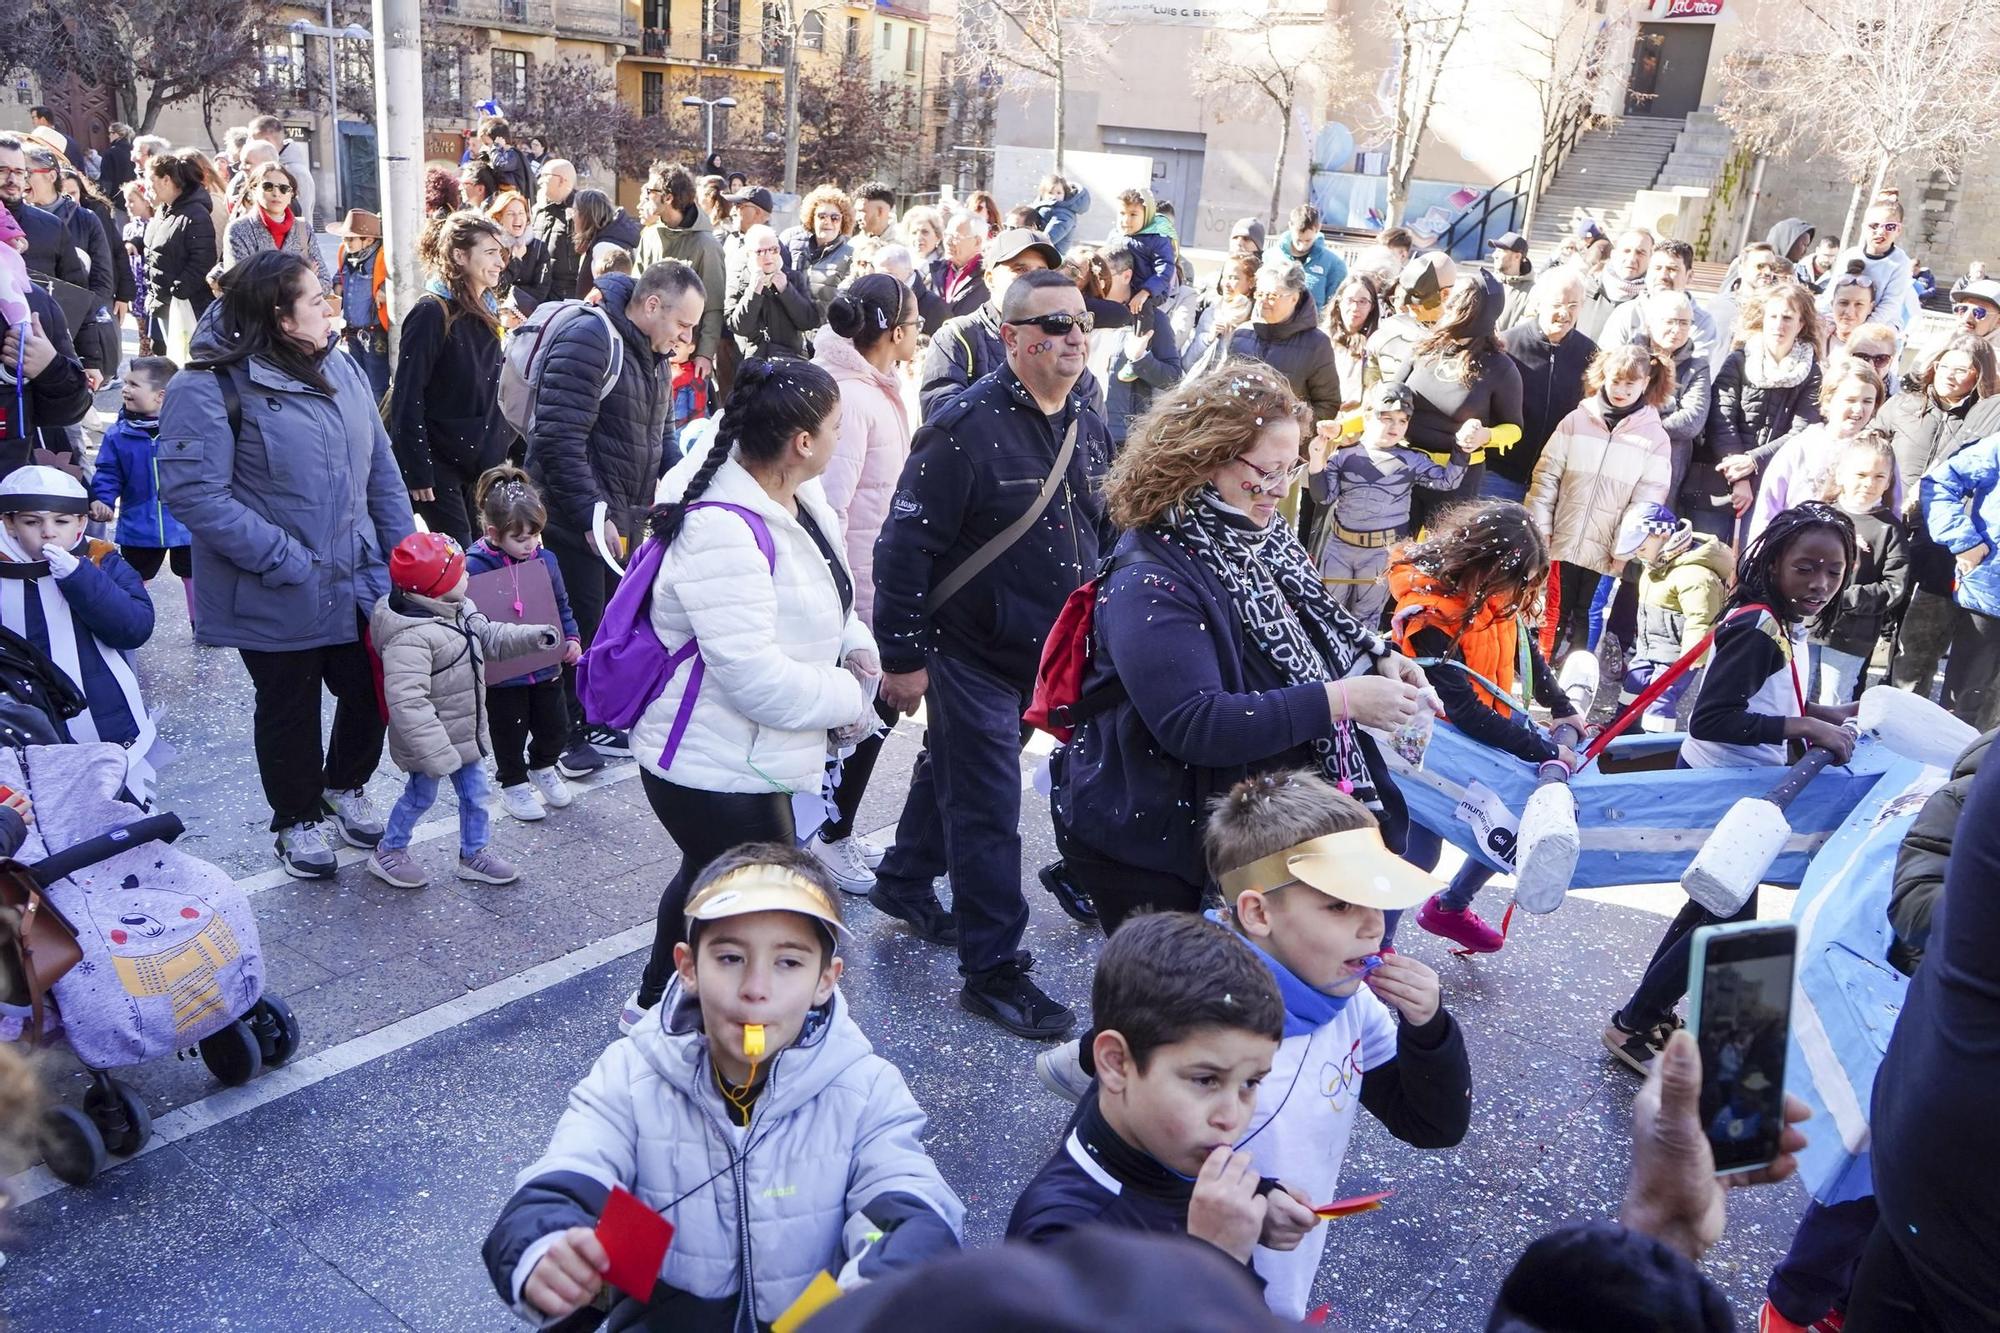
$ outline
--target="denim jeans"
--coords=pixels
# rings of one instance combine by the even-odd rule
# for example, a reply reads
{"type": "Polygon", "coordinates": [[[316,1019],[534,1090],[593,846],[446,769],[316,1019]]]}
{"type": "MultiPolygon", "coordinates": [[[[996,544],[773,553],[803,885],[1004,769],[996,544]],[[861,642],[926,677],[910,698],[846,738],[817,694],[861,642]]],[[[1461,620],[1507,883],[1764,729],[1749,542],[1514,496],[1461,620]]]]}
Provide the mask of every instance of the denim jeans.
{"type": "MultiPolygon", "coordinates": [[[[449,779],[458,797],[461,857],[472,857],[489,843],[491,818],[485,804],[490,792],[490,785],[482,763],[467,763],[451,774],[449,779]]],[[[379,846],[385,849],[402,849],[409,845],[416,824],[436,801],[441,779],[421,773],[410,773],[405,791],[391,810],[379,846]]]]}
{"type": "Polygon", "coordinates": [[[1488,470],[1481,482],[1478,493],[1481,498],[1508,501],[1519,503],[1524,502],[1528,488],[1526,484],[1517,482],[1488,470]]]}
{"type": "MultiPolygon", "coordinates": [[[[1496,873],[1476,858],[1468,855],[1445,889],[1437,895],[1440,907],[1454,912],[1468,910],[1477,894],[1496,873]]],[[[1443,837],[1412,819],[1409,827],[1402,859],[1427,872],[1433,871],[1441,858],[1443,837]]],[[[1393,944],[1395,924],[1400,920],[1401,912],[1386,912],[1384,944],[1393,944]]]]}

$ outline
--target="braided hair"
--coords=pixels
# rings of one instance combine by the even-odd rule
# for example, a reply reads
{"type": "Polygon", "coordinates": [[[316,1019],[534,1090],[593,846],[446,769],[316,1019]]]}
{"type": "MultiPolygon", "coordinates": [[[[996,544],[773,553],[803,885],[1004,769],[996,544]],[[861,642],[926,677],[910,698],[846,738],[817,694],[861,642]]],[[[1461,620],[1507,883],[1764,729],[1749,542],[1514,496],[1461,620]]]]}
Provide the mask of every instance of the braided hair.
{"type": "Polygon", "coordinates": [[[740,366],[729,396],[716,423],[713,443],[679,500],[656,506],[649,515],[649,531],[664,546],[670,546],[684,523],[687,510],[701,498],[732,451],[746,464],[766,463],[780,458],[798,432],[815,433],[839,404],[839,389],[831,375],[815,364],[796,358],[750,360],[740,366]]]}
{"type": "Polygon", "coordinates": [[[1777,589],[1776,570],[1786,551],[1798,538],[1812,531],[1832,531],[1842,542],[1846,563],[1840,588],[1810,626],[1822,639],[1830,633],[1839,615],[1840,596],[1851,585],[1858,568],[1858,538],[1851,519],[1836,506],[1813,499],[1782,511],[1747,545],[1740,559],[1735,586],[1724,605],[1724,613],[1742,606],[1764,604],[1784,619],[1785,600],[1777,589]]]}

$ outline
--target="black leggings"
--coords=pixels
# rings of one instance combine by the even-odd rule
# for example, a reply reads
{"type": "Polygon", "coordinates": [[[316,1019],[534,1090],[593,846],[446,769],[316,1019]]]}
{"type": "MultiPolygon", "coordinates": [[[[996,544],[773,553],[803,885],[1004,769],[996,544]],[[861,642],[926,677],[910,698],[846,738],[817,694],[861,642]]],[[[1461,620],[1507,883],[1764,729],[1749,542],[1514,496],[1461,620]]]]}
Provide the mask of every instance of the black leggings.
{"type": "Polygon", "coordinates": [[[681,866],[665,888],[659,905],[655,941],[639,987],[638,1006],[649,1009],[658,1003],[674,970],[674,946],[687,938],[684,912],[692,885],[706,867],[729,850],[746,843],[769,841],[792,842],[796,834],[790,796],[786,793],[718,793],[679,786],[642,769],[641,782],[653,812],[681,852],[681,866]]]}
{"type": "MultiPolygon", "coordinates": [[[[837,842],[854,834],[854,822],[874,769],[889,734],[885,731],[860,743],[842,765],[839,785],[834,794],[836,818],[825,826],[821,835],[826,842],[837,842]]],[[[877,715],[892,731],[900,715],[879,700],[874,704],[877,715]]]]}
{"type": "Polygon", "coordinates": [[[168,548],[156,547],[120,546],[119,550],[128,565],[145,581],[149,581],[157,574],[164,563],[171,562],[171,572],[179,578],[192,578],[191,546],[180,545],[168,548]]]}
{"type": "Polygon", "coordinates": [[[540,682],[519,682],[488,687],[486,696],[497,775],[503,788],[528,782],[528,770],[552,767],[568,745],[570,715],[560,677],[540,682]]]}

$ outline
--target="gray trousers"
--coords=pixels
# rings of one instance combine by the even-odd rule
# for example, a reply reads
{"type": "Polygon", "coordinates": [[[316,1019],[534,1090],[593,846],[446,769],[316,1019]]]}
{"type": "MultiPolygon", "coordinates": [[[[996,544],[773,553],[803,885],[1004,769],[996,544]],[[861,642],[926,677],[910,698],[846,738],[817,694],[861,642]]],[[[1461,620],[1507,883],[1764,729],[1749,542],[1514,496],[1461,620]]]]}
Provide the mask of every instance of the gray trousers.
{"type": "Polygon", "coordinates": [[[1329,532],[1323,546],[1320,561],[1321,577],[1331,580],[1355,580],[1355,582],[1329,582],[1328,591],[1333,600],[1369,629],[1379,628],[1388,596],[1386,576],[1389,553],[1388,547],[1364,548],[1350,545],[1329,532]]]}

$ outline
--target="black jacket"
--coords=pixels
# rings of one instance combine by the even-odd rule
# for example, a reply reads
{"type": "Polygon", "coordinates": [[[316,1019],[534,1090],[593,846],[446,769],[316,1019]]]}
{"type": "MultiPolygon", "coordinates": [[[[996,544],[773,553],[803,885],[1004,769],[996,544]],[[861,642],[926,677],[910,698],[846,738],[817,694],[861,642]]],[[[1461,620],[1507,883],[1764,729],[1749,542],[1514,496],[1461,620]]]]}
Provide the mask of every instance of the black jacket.
{"type": "Polygon", "coordinates": [[[1906,499],[1909,543],[1909,573],[1913,585],[1943,597],[1951,597],[1956,565],[1952,553],[1931,540],[1921,510],[1918,484],[1924,473],[1981,437],[1974,418],[1986,416],[1978,410],[1981,406],[2000,404],[2000,396],[1983,403],[1971,395],[1955,408],[1943,406],[1929,390],[1914,388],[1891,397],[1876,417],[1875,425],[1892,433],[1895,456],[1906,499]]]}
{"type": "Polygon", "coordinates": [[[954,318],[974,314],[986,306],[991,298],[983,267],[960,291],[956,300],[947,300],[945,294],[949,262],[941,257],[932,262],[924,272],[918,275],[921,287],[929,296],[935,308],[943,312],[943,318],[954,318]]]}
{"type": "Polygon", "coordinates": [[[1488,468],[1495,474],[1525,486],[1531,482],[1533,470],[1555,427],[1581,403],[1584,372],[1599,348],[1591,338],[1574,328],[1558,343],[1551,343],[1532,317],[1514,326],[1501,336],[1502,344],[1517,369],[1521,383],[1521,442],[1505,452],[1487,454],[1488,468]]]}
{"type": "Polygon", "coordinates": [[[569,220],[569,201],[558,204],[544,204],[536,208],[531,223],[532,234],[541,242],[544,271],[526,284],[537,299],[561,298],[578,290],[579,257],[574,246],[569,220]]]}
{"type": "MultiPolygon", "coordinates": [[[[38,317],[45,335],[56,348],[56,358],[19,393],[11,382],[0,385],[0,477],[28,464],[34,447],[49,447],[60,453],[68,448],[61,429],[81,421],[91,406],[91,396],[81,363],[75,355],[65,318],[57,302],[38,286],[32,286],[26,295],[31,312],[38,317]],[[25,406],[25,421],[19,420],[21,406],[25,406]],[[46,441],[35,438],[47,431],[46,441]]],[[[4,339],[9,324],[0,315],[0,339],[4,339]]]]}
{"type": "MultiPolygon", "coordinates": [[[[924,424],[932,422],[942,410],[974,383],[1006,365],[1006,356],[999,330],[999,310],[989,303],[972,313],[947,320],[931,340],[923,362],[920,401],[924,424]]],[[[1103,394],[1092,373],[1086,369],[1076,388],[1092,403],[1101,405],[1103,394]]]]}
{"type": "Polygon", "coordinates": [[[181,195],[150,221],[146,234],[146,274],[150,303],[163,316],[171,299],[187,300],[198,317],[214,299],[206,278],[219,260],[209,200],[204,190],[181,195]]]}
{"type": "Polygon", "coordinates": [[[124,185],[138,177],[132,161],[132,141],[128,138],[117,138],[101,153],[98,185],[108,197],[117,200],[124,185]]]}
{"type": "Polygon", "coordinates": [[[388,431],[406,486],[412,490],[432,489],[438,484],[437,467],[442,464],[464,483],[503,460],[512,432],[496,408],[502,345],[488,325],[460,312],[450,312],[442,298],[428,293],[417,300],[397,329],[398,355],[388,414],[388,431]]]}
{"type": "MultiPolygon", "coordinates": [[[[590,250],[601,244],[615,245],[636,254],[640,240],[640,230],[636,220],[620,207],[604,229],[591,239],[590,250]]],[[[597,285],[591,277],[588,254],[579,253],[575,295],[580,298],[586,296],[597,285]]]]}
{"type": "Polygon", "coordinates": [[[66,281],[81,287],[90,287],[90,275],[63,220],[54,213],[24,202],[6,206],[25,233],[29,243],[24,258],[30,273],[40,278],[66,281]]]}
{"type": "Polygon", "coordinates": [[[73,247],[88,256],[87,286],[107,307],[119,299],[117,277],[119,265],[114,264],[110,229],[100,219],[97,213],[64,196],[59,196],[48,209],[61,220],[73,247]]]}
{"type": "Polygon", "coordinates": [[[1965,750],[1953,765],[1950,781],[1930,795],[1904,837],[1896,862],[1888,914],[1894,935],[1888,960],[1906,975],[1914,975],[1927,948],[1956,833],[1968,793],[1997,732],[1988,731],[1965,750]]]}
{"type": "Polygon", "coordinates": [[[1522,425],[1524,396],[1522,375],[1512,359],[1501,351],[1494,332],[1504,305],[1504,295],[1497,279],[1489,273],[1482,275],[1488,288],[1481,322],[1467,330],[1472,337],[1487,341],[1475,377],[1466,383],[1447,375],[1441,358],[1414,348],[1398,379],[1412,390],[1415,402],[1406,440],[1410,447],[1444,457],[1455,451],[1457,431],[1468,421],[1477,420],[1489,428],[1503,424],[1522,425]]]}
{"type": "Polygon", "coordinates": [[[1343,400],[1332,343],[1318,325],[1319,313],[1310,295],[1302,295],[1291,317],[1276,326],[1256,320],[1235,330],[1228,347],[1229,354],[1263,362],[1284,376],[1295,394],[1308,404],[1316,420],[1338,418],[1343,400]]]}
{"type": "Polygon", "coordinates": [[[657,353],[627,317],[626,308],[636,283],[629,275],[607,274],[600,282],[602,306],[622,340],[623,356],[618,380],[607,395],[599,395],[612,355],[603,323],[594,317],[574,318],[557,333],[546,354],[536,385],[534,430],[526,445],[525,467],[542,491],[552,527],[577,537],[589,531],[593,506],[602,499],[621,530],[636,544],[660,474],[660,460],[671,426],[671,385],[666,356],[657,353]]]}
{"type": "Polygon", "coordinates": [[[1100,488],[1112,454],[1108,428],[1080,385],[1071,391],[1060,422],[1047,416],[1006,366],[969,388],[918,432],[876,546],[874,628],[883,668],[900,673],[923,669],[927,652],[938,652],[1003,677],[1026,692],[1033,684],[1041,646],[1070,592],[1091,577],[1110,538],[1100,488]],[[929,606],[932,588],[1030,507],[1051,470],[1071,420],[1079,430],[1066,478],[1032,529],[990,563],[943,607],[929,606]]]}
{"type": "Polygon", "coordinates": [[[1830,634],[1823,641],[1827,647],[1867,659],[1873,654],[1877,639],[1894,631],[1908,596],[1908,540],[1901,522],[1885,502],[1870,514],[1848,514],[1855,528],[1859,546],[1859,563],[1846,591],[1839,598],[1840,613],[1830,634]]]}
{"type": "Polygon", "coordinates": [[[736,339],[745,359],[779,356],[806,357],[806,334],[820,325],[820,314],[803,282],[788,270],[783,291],[771,287],[753,288],[753,261],[730,266],[724,316],[728,330],[736,339]]]}
{"type": "Polygon", "coordinates": [[[1706,486],[1709,497],[1727,496],[1731,485],[1714,470],[1713,464],[1736,453],[1748,454],[1781,438],[1799,423],[1822,420],[1817,400],[1821,384],[1821,369],[1817,362],[1797,385],[1764,388],[1745,378],[1745,351],[1740,347],[1729,354],[1716,376],[1706,449],[1698,449],[1689,471],[1689,488],[1706,486]]]}

